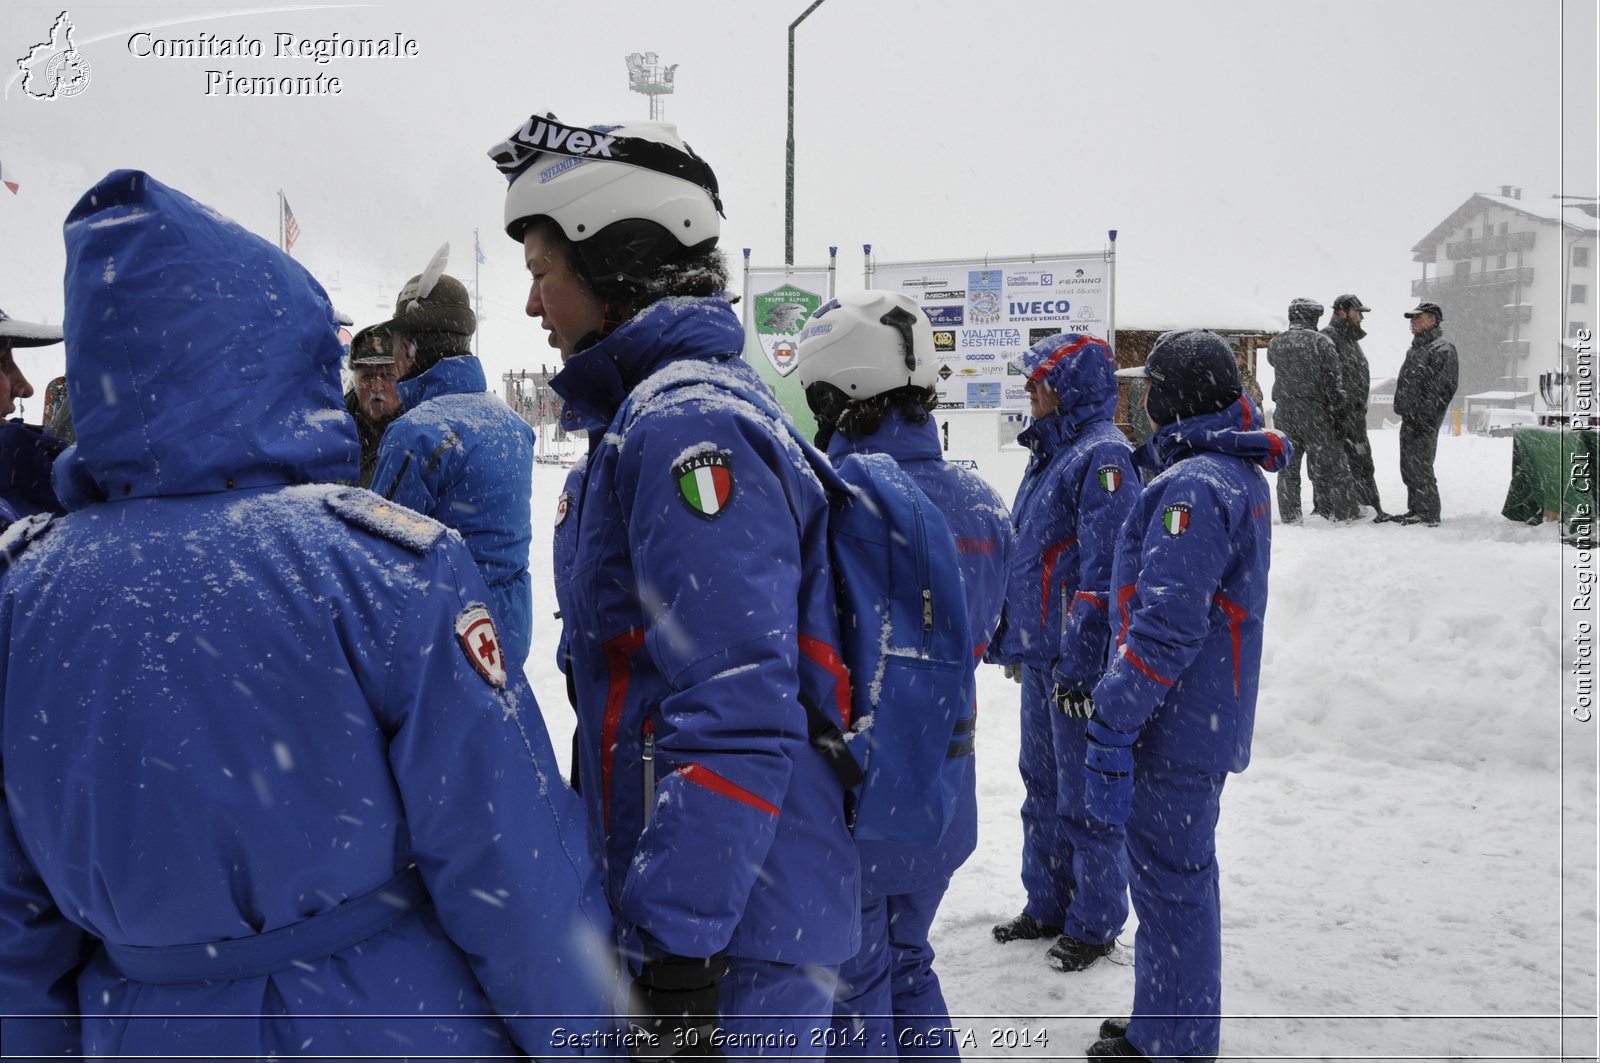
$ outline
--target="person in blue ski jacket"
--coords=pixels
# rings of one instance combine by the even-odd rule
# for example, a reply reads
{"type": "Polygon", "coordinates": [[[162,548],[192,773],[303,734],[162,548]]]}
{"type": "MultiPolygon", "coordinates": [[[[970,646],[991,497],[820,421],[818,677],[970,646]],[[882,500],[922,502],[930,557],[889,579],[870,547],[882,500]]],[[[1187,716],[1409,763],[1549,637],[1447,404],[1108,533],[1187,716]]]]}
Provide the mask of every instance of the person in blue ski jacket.
{"type": "Polygon", "coordinates": [[[582,805],[561,782],[538,707],[524,678],[499,666],[486,589],[460,539],[442,525],[352,486],[359,448],[339,390],[340,349],[328,297],[298,262],[220,215],[142,172],[117,170],[84,194],[65,221],[67,360],[78,438],[54,469],[66,516],[20,520],[0,542],[0,764],[4,780],[0,846],[0,1031],[7,1054],[161,1058],[564,1057],[620,1038],[612,1022],[611,922],[585,842],[582,805]]]}
{"type": "MultiPolygon", "coordinates": [[[[870,291],[844,294],[817,309],[800,338],[795,370],[819,425],[818,442],[836,466],[851,454],[885,454],[895,459],[948,522],[956,542],[976,668],[1000,619],[1011,536],[1009,513],[996,491],[976,474],[944,460],[935,423],[928,415],[936,402],[937,361],[931,327],[913,299],[894,292],[870,291]]],[[[917,846],[881,841],[859,842],[863,878],[860,950],[841,969],[830,1057],[911,1055],[956,1058],[954,1043],[939,1034],[951,1024],[934,961],[928,932],[953,874],[975,850],[977,838],[976,768],[969,745],[955,818],[937,846],[917,846]]]]}
{"type": "MultiPolygon", "coordinates": [[[[19,418],[0,421],[0,531],[21,517],[43,512],[58,513],[62,511],[51,484],[51,471],[54,460],[67,444],[49,433],[47,424],[44,428],[26,425],[19,418]]],[[[15,400],[31,397],[35,390],[13,358],[15,349],[51,345],[61,342],[63,335],[61,328],[16,320],[0,309],[0,418],[9,418],[16,409],[15,400]]]]}
{"type": "Polygon", "coordinates": [[[1140,372],[1147,380],[1146,409],[1157,429],[1136,457],[1151,479],[1118,537],[1112,583],[1115,650],[1110,669],[1095,687],[1081,782],[1089,809],[1107,822],[1126,825],[1133,905],[1139,921],[1135,952],[1135,989],[1131,1021],[1107,1020],[1088,1058],[1213,1059],[1219,1051],[1221,995],[1218,875],[1214,841],[1221,792],[1228,773],[1242,771],[1249,762],[1268,592],[1271,533],[1271,492],[1263,472],[1284,469],[1292,453],[1287,437],[1263,426],[1261,412],[1242,390],[1232,349],[1221,337],[1201,329],[1160,336],[1140,372]]]}
{"type": "Polygon", "coordinates": [[[384,430],[371,485],[388,499],[442,522],[462,534],[490,591],[492,608],[502,636],[509,666],[521,671],[531,649],[532,585],[528,562],[531,539],[531,491],[534,431],[503,400],[488,391],[483,365],[470,349],[477,322],[464,284],[443,272],[448,244],[423,273],[410,279],[397,296],[395,316],[375,330],[386,333],[402,376],[397,386],[404,412],[384,430]]]}
{"type": "Polygon", "coordinates": [[[571,572],[556,582],[577,703],[580,783],[633,990],[632,1028],[652,1036],[629,1047],[636,1059],[659,1059],[715,1037],[730,1056],[760,1055],[768,1045],[793,1058],[822,1055],[837,966],[856,952],[859,876],[842,783],[808,736],[807,700],[838,722],[848,711],[848,677],[841,662],[827,542],[828,500],[780,407],[742,358],[744,330],[724,293],[727,267],[716,247],[721,207],[715,177],[667,123],[580,127],[535,114],[489,153],[508,180],[506,232],[522,243],[532,282],[526,312],[539,320],[565,364],[551,385],[564,401],[564,427],[589,432],[589,457],[567,516],[573,538],[571,572]]]}
{"type": "Polygon", "coordinates": [[[1034,421],[1018,438],[1033,452],[1011,512],[1017,538],[1008,573],[1005,613],[997,660],[1022,667],[1022,729],[1019,765],[1024,782],[1022,878],[1028,898],[1022,914],[992,930],[999,942],[1057,936],[1047,953],[1050,964],[1061,971],[1083,970],[1111,951],[1127,916],[1126,869],[1122,831],[1087,814],[1083,807],[1080,783],[1087,695],[1104,671],[1109,651],[1108,596],[1116,531],[1137,500],[1141,484],[1133,470],[1131,446],[1112,422],[1117,401],[1114,357],[1106,342],[1089,334],[1065,333],[1039,340],[1014,363],[1025,379],[1034,421]]]}

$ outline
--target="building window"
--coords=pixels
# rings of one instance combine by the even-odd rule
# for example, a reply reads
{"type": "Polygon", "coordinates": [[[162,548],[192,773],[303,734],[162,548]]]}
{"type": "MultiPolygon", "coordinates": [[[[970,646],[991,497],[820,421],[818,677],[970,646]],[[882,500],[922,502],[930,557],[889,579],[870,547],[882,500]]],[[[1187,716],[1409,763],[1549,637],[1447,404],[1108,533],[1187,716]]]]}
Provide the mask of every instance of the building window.
{"type": "Polygon", "coordinates": [[[1509,222],[1501,222],[1499,224],[1498,233],[1502,235],[1507,234],[1509,230],[1509,222]]]}
{"type": "Polygon", "coordinates": [[[1469,241],[1473,239],[1474,229],[1469,226],[1465,231],[1463,239],[1469,241]]]}
{"type": "Polygon", "coordinates": [[[1569,321],[1567,336],[1569,338],[1577,338],[1581,332],[1587,330],[1588,326],[1587,322],[1581,321],[1569,321]]]}
{"type": "Polygon", "coordinates": [[[1587,300],[1587,285],[1581,284],[1572,284],[1570,290],[1570,295],[1569,302],[1572,304],[1586,304],[1587,300]]]}
{"type": "Polygon", "coordinates": [[[1586,246],[1573,246],[1572,253],[1571,266],[1578,268],[1584,268],[1590,266],[1590,248],[1586,246]]]}
{"type": "Polygon", "coordinates": [[[1497,261],[1496,268],[1502,270],[1507,268],[1508,257],[1505,253],[1498,256],[1497,261]]]}

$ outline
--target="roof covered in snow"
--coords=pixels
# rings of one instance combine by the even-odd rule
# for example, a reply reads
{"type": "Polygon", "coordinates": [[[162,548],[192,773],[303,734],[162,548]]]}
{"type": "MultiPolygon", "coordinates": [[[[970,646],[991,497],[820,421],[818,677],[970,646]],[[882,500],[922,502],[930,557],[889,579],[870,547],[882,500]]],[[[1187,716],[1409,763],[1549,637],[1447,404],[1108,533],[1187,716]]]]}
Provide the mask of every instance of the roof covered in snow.
{"type": "Polygon", "coordinates": [[[1563,225],[1572,232],[1595,234],[1600,203],[1595,197],[1564,197],[1552,196],[1546,199],[1525,199],[1509,196],[1474,193],[1411,249],[1420,257],[1430,257],[1439,244],[1487,207],[1501,207],[1515,211],[1540,222],[1563,225]]]}

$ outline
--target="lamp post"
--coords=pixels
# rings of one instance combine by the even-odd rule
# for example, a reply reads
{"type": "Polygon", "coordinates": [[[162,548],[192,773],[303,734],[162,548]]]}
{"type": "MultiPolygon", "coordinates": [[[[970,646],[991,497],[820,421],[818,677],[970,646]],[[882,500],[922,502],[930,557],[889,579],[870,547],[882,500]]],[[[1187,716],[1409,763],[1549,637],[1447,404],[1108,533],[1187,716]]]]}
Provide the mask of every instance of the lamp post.
{"type": "Polygon", "coordinates": [[[795,157],[794,118],[795,75],[795,28],[825,1],[816,0],[797,18],[788,26],[788,109],[787,128],[785,265],[792,266],[794,261],[793,236],[794,220],[794,179],[795,157]]]}
{"type": "Polygon", "coordinates": [[[674,92],[674,80],[677,64],[664,66],[659,63],[657,52],[631,53],[625,59],[629,73],[630,90],[646,95],[649,99],[649,116],[652,121],[660,120],[662,112],[661,97],[674,92]]]}

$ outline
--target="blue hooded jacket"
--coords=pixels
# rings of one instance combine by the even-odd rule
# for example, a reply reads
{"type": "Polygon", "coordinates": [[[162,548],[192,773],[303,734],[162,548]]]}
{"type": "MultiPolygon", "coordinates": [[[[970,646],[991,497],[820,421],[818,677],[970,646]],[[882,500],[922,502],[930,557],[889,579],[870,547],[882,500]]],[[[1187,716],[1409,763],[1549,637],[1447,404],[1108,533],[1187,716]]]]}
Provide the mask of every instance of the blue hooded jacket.
{"type": "Polygon", "coordinates": [[[416,378],[396,384],[405,412],[385,429],[372,482],[374,490],[395,502],[443,522],[461,533],[490,591],[494,613],[509,660],[520,669],[531,648],[532,594],[529,569],[533,429],[496,396],[489,393],[481,361],[471,355],[444,358],[416,378]]]}
{"type": "Polygon", "coordinates": [[[15,420],[0,422],[0,532],[19,517],[42,513],[61,514],[63,510],[52,488],[52,467],[55,459],[66,445],[63,441],[15,420]]]}
{"type": "Polygon", "coordinates": [[[1131,445],[1113,423],[1117,399],[1115,366],[1106,347],[1096,342],[1055,361],[1044,380],[1056,391],[1061,408],[1031,424],[1018,438],[1033,451],[1011,512],[1016,538],[1008,572],[1005,617],[998,652],[990,656],[1006,664],[1022,663],[1055,673],[1059,682],[1077,689],[1091,689],[1107,665],[1110,635],[1107,609],[1115,535],[1137,500],[1140,486],[1133,469],[1131,445]]]}
{"type": "Polygon", "coordinates": [[[1108,727],[1140,735],[1138,748],[1205,772],[1242,771],[1249,762],[1267,598],[1271,539],[1271,499],[1264,471],[1279,471],[1293,454],[1286,436],[1262,426],[1261,413],[1246,395],[1223,411],[1183,419],[1160,427],[1136,456],[1153,475],[1118,539],[1113,578],[1116,651],[1110,669],[1094,691],[1095,717],[1108,727]]]}
{"type": "MultiPolygon", "coordinates": [[[[852,440],[837,432],[829,439],[828,458],[836,465],[851,453],[881,453],[893,457],[943,515],[955,538],[968,614],[968,629],[979,642],[973,646],[973,667],[977,666],[999,621],[1004,601],[1005,573],[1011,546],[1011,529],[1008,511],[997,493],[978,475],[944,460],[936,427],[931,418],[918,426],[906,423],[897,411],[891,410],[876,433],[852,440]]],[[[962,793],[953,820],[938,846],[922,847],[883,842],[859,842],[864,887],[881,897],[924,889],[951,876],[975,849],[977,838],[977,807],[975,789],[975,757],[967,757],[962,793]]]]}
{"type": "Polygon", "coordinates": [[[460,538],[440,525],[350,486],[359,450],[339,389],[340,351],[326,294],[300,266],[263,240],[143,173],[118,170],[85,194],[66,220],[67,357],[79,440],[54,468],[68,515],[20,521],[0,544],[0,767],[0,1014],[62,1017],[2,1020],[5,1051],[20,1055],[235,1057],[434,1055],[571,1054],[551,1047],[552,1025],[604,1033],[606,1012],[609,921],[584,845],[581,805],[560,780],[533,694],[514,670],[496,686],[492,662],[468,656],[494,644],[489,629],[462,623],[482,612],[487,592],[460,538]],[[360,937],[337,924],[357,913],[385,917],[360,937]]]}
{"type": "Polygon", "coordinates": [[[776,403],[751,368],[740,360],[744,331],[725,298],[659,300],[595,345],[571,357],[551,385],[566,401],[568,425],[590,430],[591,451],[574,507],[564,519],[573,538],[571,572],[557,584],[577,699],[581,788],[625,953],[652,946],[682,956],[730,955],[786,963],[837,964],[854,954],[858,941],[858,861],[845,821],[845,794],[837,777],[809,741],[803,693],[836,716],[849,687],[841,662],[826,535],[829,502],[776,403]]]}

